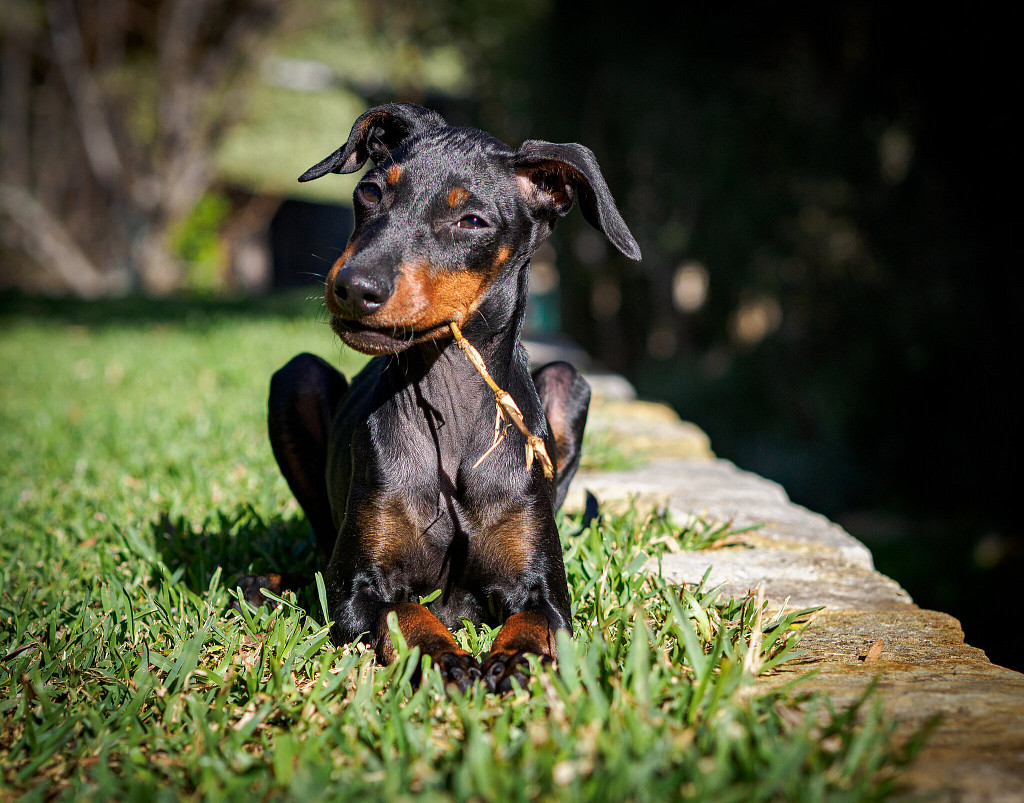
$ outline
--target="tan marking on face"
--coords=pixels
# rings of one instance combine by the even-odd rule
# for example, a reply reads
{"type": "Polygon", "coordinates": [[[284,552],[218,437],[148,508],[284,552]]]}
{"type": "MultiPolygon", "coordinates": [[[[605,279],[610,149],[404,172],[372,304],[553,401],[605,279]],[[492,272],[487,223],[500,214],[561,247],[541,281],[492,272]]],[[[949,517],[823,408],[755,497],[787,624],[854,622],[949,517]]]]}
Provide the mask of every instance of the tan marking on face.
{"type": "MultiPolygon", "coordinates": [[[[436,268],[425,260],[415,260],[402,265],[392,294],[384,305],[371,315],[359,319],[362,324],[383,333],[388,333],[403,344],[399,351],[412,345],[451,336],[447,323],[454,322],[462,326],[476,310],[484,293],[497,273],[497,265],[484,271],[448,271],[436,268]]],[[[364,353],[376,355],[395,351],[395,345],[383,345],[362,332],[348,330],[342,322],[339,305],[333,291],[333,282],[354,246],[350,246],[330,271],[325,295],[327,307],[334,317],[332,327],[341,340],[351,347],[364,353]]]]}
{"type": "Polygon", "coordinates": [[[325,304],[329,312],[333,315],[340,316],[341,312],[334,289],[334,284],[338,274],[343,266],[354,250],[355,246],[355,241],[351,241],[348,245],[340,257],[336,260],[328,274],[325,281],[325,304]]]}
{"type": "Polygon", "coordinates": [[[403,168],[399,165],[393,163],[388,169],[386,173],[386,179],[389,185],[395,185],[403,173],[403,168]]]}
{"type": "Polygon", "coordinates": [[[468,199],[470,194],[465,188],[459,187],[455,187],[450,190],[447,196],[447,202],[450,208],[455,208],[463,203],[468,199]]]}
{"type": "Polygon", "coordinates": [[[434,269],[425,261],[409,262],[402,266],[393,294],[384,307],[362,321],[368,325],[377,328],[392,326],[409,328],[419,332],[453,321],[461,325],[475,309],[488,278],[476,272],[468,271],[447,272],[434,269]]]}
{"type": "Polygon", "coordinates": [[[503,245],[498,248],[495,258],[494,265],[495,269],[500,268],[508,259],[511,252],[508,246],[503,245]]]}

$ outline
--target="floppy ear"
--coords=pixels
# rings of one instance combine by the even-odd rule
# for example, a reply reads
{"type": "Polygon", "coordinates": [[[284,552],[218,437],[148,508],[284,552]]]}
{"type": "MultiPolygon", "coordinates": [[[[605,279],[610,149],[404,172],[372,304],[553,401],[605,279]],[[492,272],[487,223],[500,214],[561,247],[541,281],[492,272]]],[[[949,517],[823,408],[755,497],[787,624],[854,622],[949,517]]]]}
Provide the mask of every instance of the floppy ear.
{"type": "Polygon", "coordinates": [[[377,164],[408,138],[425,129],[446,125],[444,119],[436,112],[411,103],[390,103],[370,109],[356,120],[345,145],[304,173],[298,180],[303,183],[330,173],[350,173],[359,169],[370,157],[377,164]]]}
{"type": "Polygon", "coordinates": [[[578,143],[560,144],[531,140],[523,143],[513,159],[520,190],[528,203],[537,215],[563,216],[569,213],[577,197],[585,219],[604,234],[626,256],[634,260],[641,260],[640,249],[618,210],[592,151],[578,143]]]}

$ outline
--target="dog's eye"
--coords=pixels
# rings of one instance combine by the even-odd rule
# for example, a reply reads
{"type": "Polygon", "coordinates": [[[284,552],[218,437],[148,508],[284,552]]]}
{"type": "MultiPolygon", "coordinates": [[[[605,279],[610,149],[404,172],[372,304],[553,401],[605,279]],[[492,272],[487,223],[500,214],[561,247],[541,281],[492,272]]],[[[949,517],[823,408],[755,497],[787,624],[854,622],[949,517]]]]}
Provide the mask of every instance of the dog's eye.
{"type": "Polygon", "coordinates": [[[366,204],[372,206],[378,204],[382,198],[382,193],[379,187],[374,184],[369,183],[365,184],[360,184],[356,189],[356,194],[359,199],[366,204]]]}
{"type": "Polygon", "coordinates": [[[466,215],[459,220],[457,225],[461,228],[470,229],[478,229],[488,227],[488,223],[477,215],[466,215]]]}

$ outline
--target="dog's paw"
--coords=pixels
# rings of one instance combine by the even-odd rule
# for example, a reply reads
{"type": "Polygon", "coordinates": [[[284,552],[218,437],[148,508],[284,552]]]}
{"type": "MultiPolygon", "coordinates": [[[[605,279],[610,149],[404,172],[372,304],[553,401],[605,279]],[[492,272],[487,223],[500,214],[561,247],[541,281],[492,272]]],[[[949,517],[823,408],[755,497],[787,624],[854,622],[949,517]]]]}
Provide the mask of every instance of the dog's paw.
{"type": "Polygon", "coordinates": [[[448,652],[432,659],[440,670],[446,686],[454,686],[464,693],[475,683],[481,679],[482,673],[478,662],[473,656],[467,653],[448,652]]]}
{"type": "MultiPolygon", "coordinates": [[[[491,692],[502,693],[513,690],[513,680],[522,688],[526,688],[529,677],[529,667],[527,655],[534,654],[526,651],[506,652],[491,653],[485,661],[482,667],[484,681],[491,692]]],[[[547,656],[540,656],[543,663],[547,664],[551,663],[551,658],[547,656]]]]}
{"type": "MultiPolygon", "coordinates": [[[[282,595],[285,591],[296,590],[304,585],[303,579],[297,575],[287,574],[268,574],[264,575],[243,576],[234,584],[240,591],[244,600],[255,608],[265,605],[272,609],[279,607],[279,603],[263,595],[260,590],[265,589],[278,596],[282,595]]],[[[232,604],[232,608],[238,610],[239,606],[236,599],[232,604]]]]}

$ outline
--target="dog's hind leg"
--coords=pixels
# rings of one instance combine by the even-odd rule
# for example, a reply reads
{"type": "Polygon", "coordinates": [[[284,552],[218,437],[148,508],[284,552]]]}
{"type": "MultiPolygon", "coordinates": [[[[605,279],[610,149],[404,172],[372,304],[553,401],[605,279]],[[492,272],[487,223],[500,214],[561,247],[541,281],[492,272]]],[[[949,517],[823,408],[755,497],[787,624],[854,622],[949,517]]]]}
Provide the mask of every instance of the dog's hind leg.
{"type": "Polygon", "coordinates": [[[540,368],[532,374],[554,440],[556,472],[556,489],[555,510],[561,506],[580,461],[581,448],[591,395],[589,384],[573,366],[564,362],[554,362],[540,368]]]}
{"type": "MultiPolygon", "coordinates": [[[[335,369],[317,356],[300,353],[272,376],[268,404],[268,428],[272,449],[284,477],[303,510],[314,532],[323,565],[327,565],[337,534],[332,520],[325,478],[328,430],[333,412],[348,386],[346,379],[335,369]]],[[[236,584],[246,601],[255,606],[267,603],[260,589],[266,589],[278,595],[288,590],[298,590],[311,582],[309,577],[294,573],[283,572],[241,577],[236,584]]]]}
{"type": "Polygon", "coordinates": [[[349,386],[343,375],[319,357],[305,353],[296,356],[274,374],[271,380],[268,404],[268,430],[273,453],[290,488],[305,513],[314,533],[324,565],[328,564],[337,536],[337,530],[333,522],[325,478],[328,434],[331,420],[338,403],[349,386]]]}

